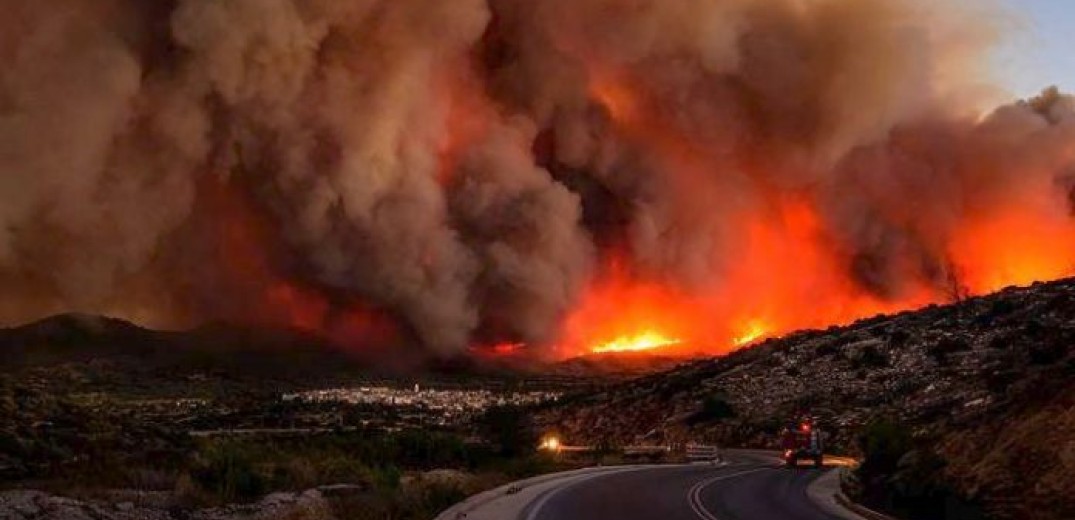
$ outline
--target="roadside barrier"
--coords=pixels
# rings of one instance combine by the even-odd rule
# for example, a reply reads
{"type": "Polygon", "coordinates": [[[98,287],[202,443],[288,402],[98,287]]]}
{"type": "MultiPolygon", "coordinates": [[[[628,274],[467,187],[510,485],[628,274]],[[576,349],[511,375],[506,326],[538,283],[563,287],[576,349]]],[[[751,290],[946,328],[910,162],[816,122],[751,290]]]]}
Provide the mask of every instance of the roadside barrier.
{"type": "Polygon", "coordinates": [[[720,461],[721,459],[719,448],[717,446],[694,444],[688,444],[686,447],[686,459],[693,462],[704,461],[720,461]]]}

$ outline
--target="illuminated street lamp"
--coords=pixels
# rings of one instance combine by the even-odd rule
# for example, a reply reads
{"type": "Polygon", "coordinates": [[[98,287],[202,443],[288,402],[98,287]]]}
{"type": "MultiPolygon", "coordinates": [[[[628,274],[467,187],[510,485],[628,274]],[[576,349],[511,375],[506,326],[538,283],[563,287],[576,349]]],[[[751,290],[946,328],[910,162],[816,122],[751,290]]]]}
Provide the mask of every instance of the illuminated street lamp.
{"type": "Polygon", "coordinates": [[[561,451],[561,443],[560,439],[555,436],[548,436],[543,439],[539,447],[539,449],[548,451],[557,452],[561,451]]]}

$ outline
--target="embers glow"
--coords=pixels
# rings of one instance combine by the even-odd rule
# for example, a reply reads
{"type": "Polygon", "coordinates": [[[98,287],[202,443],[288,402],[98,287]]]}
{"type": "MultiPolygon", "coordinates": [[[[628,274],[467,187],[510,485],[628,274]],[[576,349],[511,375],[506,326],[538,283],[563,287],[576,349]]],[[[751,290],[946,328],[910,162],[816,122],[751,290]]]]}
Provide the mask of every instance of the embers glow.
{"type": "Polygon", "coordinates": [[[644,352],[670,346],[682,344],[682,340],[667,337],[656,331],[646,331],[633,336],[623,336],[593,348],[592,350],[593,354],[644,352]]]}
{"type": "Polygon", "coordinates": [[[507,342],[495,344],[489,350],[494,354],[503,356],[514,355],[523,351],[526,347],[525,343],[517,342],[514,343],[507,342]]]}
{"type": "Polygon", "coordinates": [[[506,341],[497,343],[483,344],[474,345],[468,348],[468,352],[472,355],[482,358],[490,359],[499,358],[518,358],[527,356],[529,352],[526,344],[522,342],[512,342],[506,341]]]}

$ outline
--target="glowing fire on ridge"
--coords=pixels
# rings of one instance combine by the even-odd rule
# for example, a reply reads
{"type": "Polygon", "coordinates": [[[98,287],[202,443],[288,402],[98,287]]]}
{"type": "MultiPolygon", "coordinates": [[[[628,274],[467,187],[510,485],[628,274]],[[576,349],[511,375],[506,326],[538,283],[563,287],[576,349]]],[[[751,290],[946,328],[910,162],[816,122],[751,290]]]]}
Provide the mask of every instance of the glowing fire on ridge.
{"type": "Polygon", "coordinates": [[[747,329],[741,336],[736,337],[733,341],[736,347],[740,347],[748,345],[764,337],[768,334],[768,328],[764,323],[757,321],[753,321],[748,324],[747,329]]]}
{"type": "Polygon", "coordinates": [[[671,338],[664,335],[658,332],[650,330],[633,336],[622,336],[592,349],[593,354],[644,352],[670,346],[681,344],[682,340],[671,338]]]}

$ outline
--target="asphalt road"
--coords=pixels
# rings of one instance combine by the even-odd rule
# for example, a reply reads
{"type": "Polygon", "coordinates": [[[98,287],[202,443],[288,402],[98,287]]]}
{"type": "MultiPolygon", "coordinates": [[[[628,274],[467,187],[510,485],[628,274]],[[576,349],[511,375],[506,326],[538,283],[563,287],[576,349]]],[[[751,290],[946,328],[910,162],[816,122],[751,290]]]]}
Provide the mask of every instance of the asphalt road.
{"type": "Polygon", "coordinates": [[[832,520],[842,518],[826,511],[810,499],[806,488],[826,470],[782,468],[770,457],[737,455],[728,466],[683,466],[648,468],[636,471],[599,475],[548,491],[528,505],[519,519],[525,520],[832,520]]]}

